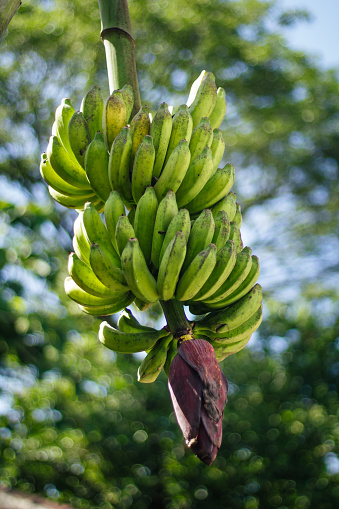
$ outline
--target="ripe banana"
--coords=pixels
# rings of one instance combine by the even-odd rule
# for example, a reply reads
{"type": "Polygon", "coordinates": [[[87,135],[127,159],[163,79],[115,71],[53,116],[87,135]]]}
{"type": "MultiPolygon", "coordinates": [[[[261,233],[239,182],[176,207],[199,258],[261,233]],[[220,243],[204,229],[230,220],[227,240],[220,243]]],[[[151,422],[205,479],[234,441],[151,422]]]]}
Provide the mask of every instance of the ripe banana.
{"type": "Polygon", "coordinates": [[[225,142],[223,138],[222,132],[218,129],[214,129],[213,132],[213,139],[211,145],[212,156],[213,158],[214,163],[213,170],[213,174],[216,172],[222,160],[224,154],[225,148],[225,142]]]}
{"type": "Polygon", "coordinates": [[[112,296],[112,290],[103,284],[96,276],[91,268],[78,257],[75,253],[70,253],[68,261],[68,271],[70,275],[76,284],[83,290],[95,296],[99,297],[103,297],[112,296]]]}
{"type": "Polygon", "coordinates": [[[128,205],[133,203],[132,189],[130,173],[130,164],[132,145],[132,140],[129,126],[123,127],[121,131],[114,141],[110,152],[108,168],[108,176],[110,183],[112,189],[118,191],[128,205]]]}
{"type": "Polygon", "coordinates": [[[179,230],[167,247],[162,258],[157,279],[157,286],[159,294],[159,299],[166,301],[172,299],[174,296],[181,269],[186,255],[186,236],[179,230]]]}
{"type": "Polygon", "coordinates": [[[195,220],[190,232],[187,245],[187,251],[185,260],[182,269],[182,273],[186,270],[196,256],[208,246],[212,241],[215,229],[215,225],[213,217],[211,211],[208,209],[204,209],[201,213],[197,219],[195,220]]]}
{"type": "Polygon", "coordinates": [[[181,231],[185,236],[187,243],[190,233],[191,226],[189,212],[185,209],[181,209],[172,219],[168,226],[161,248],[159,260],[159,266],[160,266],[162,259],[167,248],[172,239],[173,239],[178,231],[181,231]]]}
{"type": "Polygon", "coordinates": [[[238,226],[233,220],[230,224],[230,228],[229,237],[234,242],[236,249],[237,253],[243,250],[243,244],[239,227],[238,226]]]}
{"type": "Polygon", "coordinates": [[[128,217],[124,215],[119,217],[116,228],[116,235],[115,233],[117,248],[118,246],[118,253],[121,255],[123,251],[126,246],[129,239],[135,237],[135,232],[133,227],[130,223],[128,217]]]}
{"type": "Polygon", "coordinates": [[[186,206],[190,213],[193,214],[210,207],[216,203],[228,193],[233,185],[234,181],[234,167],[230,164],[226,164],[225,168],[219,168],[213,176],[208,181],[204,187],[196,197],[190,202],[186,206]]]}
{"type": "Polygon", "coordinates": [[[189,106],[189,110],[193,120],[193,129],[197,126],[202,117],[209,117],[211,114],[215,105],[217,97],[217,89],[215,83],[215,76],[210,72],[202,71],[202,72],[198,79],[193,83],[187,104],[189,106]]]}
{"type": "Polygon", "coordinates": [[[138,238],[140,247],[145,257],[146,263],[149,263],[151,259],[152,241],[158,205],[158,201],[153,187],[147,187],[144,193],[138,202],[135,214],[134,225],[135,235],[131,235],[138,238]]]}
{"type": "Polygon", "coordinates": [[[221,87],[219,87],[217,91],[217,95],[215,104],[213,109],[210,115],[210,121],[212,128],[213,129],[218,128],[222,122],[225,116],[227,107],[226,98],[226,94],[225,90],[221,87]]]}
{"type": "Polygon", "coordinates": [[[151,349],[143,360],[138,370],[138,381],[142,383],[150,383],[154,382],[160,373],[165,364],[167,357],[167,353],[170,342],[173,340],[173,336],[169,335],[160,339],[151,349]]]}
{"type": "Polygon", "coordinates": [[[166,103],[162,103],[159,108],[153,119],[150,129],[150,134],[152,137],[155,150],[155,159],[153,171],[153,177],[159,178],[165,160],[166,154],[168,147],[172,129],[172,117],[168,109],[168,105],[166,103]]]}
{"type": "Polygon", "coordinates": [[[213,173],[213,160],[211,150],[209,147],[205,147],[199,155],[191,162],[180,186],[176,193],[176,197],[179,208],[183,207],[195,198],[202,190],[212,175],[213,173]]]}
{"type": "Polygon", "coordinates": [[[135,155],[132,174],[132,193],[135,203],[138,203],[144,192],[147,186],[151,186],[154,162],[155,158],[155,150],[153,144],[152,136],[146,135],[139,146],[135,155]]]}
{"type": "Polygon", "coordinates": [[[232,192],[223,198],[212,207],[211,208],[213,216],[214,216],[215,218],[219,211],[224,210],[227,214],[230,221],[233,221],[236,211],[236,195],[232,192]]]}
{"type": "Polygon", "coordinates": [[[128,308],[123,310],[119,318],[118,323],[118,327],[119,331],[131,333],[137,333],[141,331],[154,331],[157,329],[140,324],[138,320],[134,316],[128,308]]]}
{"type": "Polygon", "coordinates": [[[68,135],[69,141],[72,151],[80,165],[84,168],[85,166],[85,153],[88,146],[92,140],[88,124],[87,123],[82,112],[79,111],[74,113],[69,122],[68,127],[68,135]]]}
{"type": "Polygon", "coordinates": [[[110,152],[112,144],[114,140],[118,135],[123,127],[127,124],[126,120],[127,114],[126,106],[124,102],[120,96],[119,91],[114,91],[113,93],[107,100],[104,107],[103,118],[103,132],[105,140],[106,145],[109,152],[110,152]]]}
{"type": "Polygon", "coordinates": [[[98,279],[114,293],[125,293],[129,290],[123,271],[115,265],[114,260],[103,250],[102,250],[98,244],[92,244],[90,248],[90,254],[89,256],[90,266],[98,279]]]}
{"type": "Polygon", "coordinates": [[[245,279],[237,289],[226,297],[213,306],[220,308],[225,306],[229,306],[241,298],[248,293],[248,292],[256,282],[258,279],[260,274],[260,270],[259,261],[257,256],[252,255],[252,263],[250,271],[245,279]]]}
{"type": "Polygon", "coordinates": [[[172,120],[172,128],[164,164],[165,167],[172,153],[181,141],[186,140],[188,144],[190,141],[193,129],[193,125],[192,118],[185,104],[184,106],[183,104],[174,116],[172,120]]]}
{"type": "Polygon", "coordinates": [[[105,202],[109,197],[111,190],[110,182],[108,176],[108,163],[109,157],[104,140],[103,133],[97,132],[93,140],[88,147],[85,156],[85,166],[86,174],[92,188],[100,199],[105,202]]]}
{"type": "Polygon", "coordinates": [[[131,166],[133,168],[134,158],[139,147],[145,136],[149,135],[150,129],[150,112],[148,106],[142,106],[138,113],[134,116],[130,124],[132,142],[131,159],[131,166]]]}
{"type": "Polygon", "coordinates": [[[106,322],[102,322],[100,325],[99,334],[99,339],[105,346],[114,351],[124,353],[136,353],[144,350],[148,350],[154,346],[158,340],[169,335],[169,332],[164,328],[158,331],[147,331],[135,333],[123,332],[119,331],[106,322]]]}
{"type": "Polygon", "coordinates": [[[183,301],[188,301],[193,299],[208,279],[212,272],[216,264],[217,250],[216,246],[214,244],[210,244],[205,250],[197,254],[181,277],[178,283],[176,293],[176,299],[183,301]]]}
{"type": "Polygon", "coordinates": [[[124,203],[118,191],[112,191],[109,196],[105,204],[104,208],[104,212],[106,227],[112,244],[116,252],[118,252],[118,249],[116,241],[116,228],[119,217],[125,214],[125,210],[124,203]]]}
{"type": "Polygon", "coordinates": [[[166,163],[160,176],[154,187],[157,196],[159,201],[163,199],[167,193],[167,192],[171,190],[175,192],[178,190],[187,172],[190,162],[190,152],[188,142],[183,139],[178,144],[172,152],[166,163]]]}
{"type": "Polygon", "coordinates": [[[80,110],[83,114],[88,126],[91,138],[93,140],[95,135],[98,131],[102,131],[103,106],[103,101],[100,87],[95,85],[84,97],[81,104],[80,110]]]}
{"type": "Polygon", "coordinates": [[[128,242],[121,256],[121,261],[122,269],[128,285],[136,297],[145,302],[156,302],[159,297],[156,282],[149,270],[143,254],[139,245],[138,239],[132,237],[128,242]]]}
{"type": "Polygon", "coordinates": [[[176,196],[173,191],[169,191],[159,204],[156,215],[153,233],[151,255],[151,260],[155,268],[159,269],[159,262],[160,254],[163,243],[167,229],[171,221],[178,212],[178,208],[176,200],[176,196]]]}
{"type": "Polygon", "coordinates": [[[220,211],[214,218],[215,225],[215,229],[212,241],[217,247],[218,251],[224,246],[230,235],[230,224],[229,219],[225,211],[220,211]]]}

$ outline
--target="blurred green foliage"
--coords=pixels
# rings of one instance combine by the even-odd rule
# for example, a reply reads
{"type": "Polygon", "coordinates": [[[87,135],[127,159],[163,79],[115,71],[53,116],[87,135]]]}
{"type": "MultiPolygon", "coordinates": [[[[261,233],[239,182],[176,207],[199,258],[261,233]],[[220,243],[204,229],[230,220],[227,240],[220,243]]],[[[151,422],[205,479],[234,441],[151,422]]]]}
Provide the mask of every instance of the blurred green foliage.
{"type": "MultiPolygon", "coordinates": [[[[143,385],[136,382],[137,356],[115,355],[97,342],[98,320],[80,313],[77,306],[64,296],[63,285],[75,214],[52,203],[38,170],[40,153],[46,148],[55,110],[62,97],[69,96],[77,109],[85,92],[96,82],[108,94],[104,52],[99,36],[99,12],[96,0],[27,0],[14,17],[0,47],[0,390],[0,486],[40,493],[80,508],[182,508],[195,507],[331,509],[339,505],[338,414],[339,333],[338,304],[338,237],[339,85],[336,71],[323,71],[311,57],[289,49],[278,28],[299,20],[305,13],[282,12],[274,0],[178,1],[133,0],[129,3],[136,42],[138,69],[142,100],[154,108],[162,101],[177,105],[185,101],[191,82],[203,68],[214,71],[218,86],[225,86],[229,108],[223,126],[227,148],[226,158],[236,165],[236,192],[244,211],[244,240],[260,258],[265,296],[265,320],[246,350],[223,361],[222,366],[230,384],[229,402],[225,410],[223,443],[216,462],[208,469],[186,449],[172,412],[164,374],[153,384],[143,385]]],[[[158,307],[142,318],[154,324],[160,317],[158,307]]]]}

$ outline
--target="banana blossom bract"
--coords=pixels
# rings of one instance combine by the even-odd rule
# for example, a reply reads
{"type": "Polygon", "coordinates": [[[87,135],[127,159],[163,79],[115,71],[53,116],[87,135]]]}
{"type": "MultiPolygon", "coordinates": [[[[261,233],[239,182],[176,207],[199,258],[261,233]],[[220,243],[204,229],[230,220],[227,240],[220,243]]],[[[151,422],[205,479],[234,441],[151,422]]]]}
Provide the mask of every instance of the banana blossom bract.
{"type": "Polygon", "coordinates": [[[217,362],[213,347],[206,341],[199,338],[182,342],[170,366],[168,384],[173,406],[178,423],[181,429],[187,445],[205,464],[211,465],[216,457],[222,441],[222,421],[224,408],[227,402],[227,381],[217,362]]]}

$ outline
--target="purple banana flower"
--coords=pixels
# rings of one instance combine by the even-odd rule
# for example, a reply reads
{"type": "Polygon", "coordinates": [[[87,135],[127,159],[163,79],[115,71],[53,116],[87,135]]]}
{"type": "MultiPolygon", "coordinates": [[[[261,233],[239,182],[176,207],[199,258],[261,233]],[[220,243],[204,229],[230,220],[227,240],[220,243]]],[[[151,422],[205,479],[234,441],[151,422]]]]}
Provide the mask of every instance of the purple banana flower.
{"type": "Polygon", "coordinates": [[[224,408],[227,402],[227,390],[228,386],[226,378],[220,368],[215,356],[214,349],[207,341],[200,339],[195,339],[182,342],[170,366],[168,384],[173,406],[179,426],[181,429],[187,445],[198,457],[202,461],[208,465],[212,464],[216,457],[222,441],[222,421],[224,408]]]}

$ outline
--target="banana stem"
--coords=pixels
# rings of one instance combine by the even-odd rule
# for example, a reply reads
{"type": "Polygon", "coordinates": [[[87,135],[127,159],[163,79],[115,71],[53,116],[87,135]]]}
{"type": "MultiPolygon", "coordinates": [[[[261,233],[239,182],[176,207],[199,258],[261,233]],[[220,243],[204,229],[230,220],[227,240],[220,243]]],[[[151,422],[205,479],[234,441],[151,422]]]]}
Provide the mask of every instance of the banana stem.
{"type": "Polygon", "coordinates": [[[168,326],[175,339],[179,339],[179,343],[185,340],[195,339],[194,338],[191,326],[186,317],[182,303],[176,300],[160,301],[161,305],[167,321],[168,326]]]}
{"type": "Polygon", "coordinates": [[[108,74],[110,93],[117,89],[121,88],[126,84],[132,85],[134,94],[134,106],[132,114],[135,115],[141,106],[136,68],[135,55],[135,43],[132,34],[132,30],[127,0],[98,0],[101,19],[101,38],[105,47],[108,74]]]}

